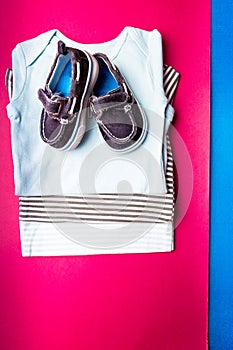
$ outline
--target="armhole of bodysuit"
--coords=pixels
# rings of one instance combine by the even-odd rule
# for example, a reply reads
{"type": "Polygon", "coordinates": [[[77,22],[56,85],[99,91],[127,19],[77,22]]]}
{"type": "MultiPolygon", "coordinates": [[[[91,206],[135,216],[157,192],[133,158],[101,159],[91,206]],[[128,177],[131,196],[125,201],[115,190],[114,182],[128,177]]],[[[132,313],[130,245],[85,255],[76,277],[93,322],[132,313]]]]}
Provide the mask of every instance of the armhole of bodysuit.
{"type": "Polygon", "coordinates": [[[20,44],[18,44],[12,53],[12,67],[13,75],[12,86],[12,90],[11,103],[13,103],[18,100],[22,95],[25,87],[26,79],[26,70],[27,72],[26,66],[26,62],[24,53],[20,44]]]}
{"type": "Polygon", "coordinates": [[[15,48],[12,53],[12,69],[7,70],[6,79],[6,83],[8,91],[9,98],[10,100],[7,106],[6,105],[8,117],[11,119],[17,118],[19,117],[18,112],[22,100],[23,93],[25,89],[27,75],[26,72],[27,71],[26,66],[26,62],[24,53],[19,43],[15,48]]]}
{"type": "MultiPolygon", "coordinates": [[[[169,138],[167,134],[170,124],[173,119],[174,114],[174,110],[172,106],[175,94],[178,84],[180,76],[179,74],[173,67],[165,65],[163,62],[163,54],[162,37],[158,31],[154,30],[155,31],[150,32],[148,43],[148,53],[149,57],[150,73],[153,80],[152,83],[154,87],[159,93],[163,102],[164,108],[163,113],[164,123],[164,127],[163,138],[161,148],[161,168],[163,169],[164,185],[168,189],[166,182],[167,171],[168,153],[168,142],[169,138]]],[[[172,152],[171,148],[169,145],[171,151],[172,152]]]]}
{"type": "Polygon", "coordinates": [[[167,99],[163,89],[163,57],[162,38],[161,34],[155,29],[154,30],[148,33],[148,39],[147,43],[148,49],[148,61],[152,83],[154,88],[160,92],[163,99],[167,99]]]}

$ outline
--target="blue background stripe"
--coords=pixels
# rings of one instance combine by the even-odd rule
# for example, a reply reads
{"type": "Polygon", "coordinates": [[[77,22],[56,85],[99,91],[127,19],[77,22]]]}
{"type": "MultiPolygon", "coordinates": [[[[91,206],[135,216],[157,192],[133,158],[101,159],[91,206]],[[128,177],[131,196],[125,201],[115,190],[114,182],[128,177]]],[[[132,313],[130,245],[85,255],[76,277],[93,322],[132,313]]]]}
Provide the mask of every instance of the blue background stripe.
{"type": "Polygon", "coordinates": [[[231,152],[233,151],[233,7],[232,0],[226,0],[222,2],[216,0],[212,0],[212,62],[211,133],[211,219],[210,250],[210,297],[209,340],[210,350],[229,350],[233,349],[233,157],[231,152]]]}

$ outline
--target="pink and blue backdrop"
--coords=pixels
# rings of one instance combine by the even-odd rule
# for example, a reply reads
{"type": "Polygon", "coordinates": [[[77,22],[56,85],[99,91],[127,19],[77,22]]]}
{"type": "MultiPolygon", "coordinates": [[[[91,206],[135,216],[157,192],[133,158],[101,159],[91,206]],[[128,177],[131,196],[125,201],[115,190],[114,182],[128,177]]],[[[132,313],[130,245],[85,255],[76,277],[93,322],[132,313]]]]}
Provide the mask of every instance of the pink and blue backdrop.
{"type": "MultiPolygon", "coordinates": [[[[138,2],[130,0],[107,3],[101,0],[84,2],[71,0],[67,3],[60,1],[18,1],[8,0],[0,14],[1,50],[0,81],[1,153],[0,196],[1,200],[0,223],[0,279],[1,283],[0,298],[1,309],[0,336],[0,347],[5,350],[52,350],[94,349],[101,350],[114,349],[134,350],[138,349],[149,350],[207,350],[208,316],[208,287],[209,157],[209,108],[210,72],[209,65],[210,43],[210,5],[208,1],[198,0],[163,0],[138,2]],[[10,144],[10,127],[5,108],[8,100],[3,81],[6,68],[11,66],[11,52],[17,43],[33,37],[47,30],[57,28],[70,38],[80,42],[101,42],[115,38],[124,27],[129,25],[149,30],[157,28],[163,36],[165,62],[174,66],[182,76],[174,104],[176,115],[174,125],[184,142],[191,157],[194,177],[192,197],[186,215],[176,229],[176,249],[172,253],[99,256],[21,258],[18,219],[18,199],[14,196],[13,169],[10,144]]],[[[176,165],[183,175],[179,177],[180,198],[178,212],[185,204],[185,188],[187,180],[182,154],[175,149],[176,165]]],[[[172,144],[176,144],[175,134],[172,144]]]]}

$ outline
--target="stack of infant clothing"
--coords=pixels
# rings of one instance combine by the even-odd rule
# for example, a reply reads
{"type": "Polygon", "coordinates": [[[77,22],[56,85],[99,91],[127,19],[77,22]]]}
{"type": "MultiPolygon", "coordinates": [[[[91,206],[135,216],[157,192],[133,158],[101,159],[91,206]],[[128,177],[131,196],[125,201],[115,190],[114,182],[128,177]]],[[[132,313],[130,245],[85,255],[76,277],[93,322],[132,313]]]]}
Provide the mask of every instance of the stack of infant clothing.
{"type": "Polygon", "coordinates": [[[179,79],[179,74],[171,67],[163,64],[162,41],[160,33],[156,30],[148,31],[126,26],[118,37],[108,42],[93,44],[83,44],[70,40],[57,30],[52,30],[17,45],[13,52],[12,70],[7,70],[7,84],[10,100],[7,110],[11,123],[11,135],[14,166],[15,192],[19,199],[20,236],[23,256],[48,256],[160,252],[168,252],[174,250],[174,180],[172,151],[167,133],[174,114],[172,103],[179,79]]]}

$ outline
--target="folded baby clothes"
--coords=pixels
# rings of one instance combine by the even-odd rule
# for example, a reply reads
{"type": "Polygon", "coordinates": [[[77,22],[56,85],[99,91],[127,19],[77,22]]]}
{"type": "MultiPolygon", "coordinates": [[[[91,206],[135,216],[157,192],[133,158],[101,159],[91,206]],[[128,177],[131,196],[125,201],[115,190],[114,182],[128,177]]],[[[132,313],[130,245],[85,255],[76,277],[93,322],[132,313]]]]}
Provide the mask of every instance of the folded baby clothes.
{"type": "Polygon", "coordinates": [[[173,249],[173,215],[174,201],[173,164],[170,146],[167,142],[167,131],[174,112],[171,104],[179,77],[178,73],[170,67],[163,67],[161,37],[157,30],[149,32],[127,26],[116,39],[102,44],[79,44],[67,38],[57,30],[51,31],[18,45],[13,52],[13,96],[7,108],[11,122],[14,169],[16,193],[20,198],[20,230],[23,255],[70,255],[170,251],[173,249]],[[115,154],[108,149],[99,134],[95,121],[88,118],[86,134],[78,148],[69,152],[62,152],[51,148],[42,142],[39,136],[39,126],[41,106],[37,99],[37,91],[44,83],[54,57],[59,39],[73,47],[85,49],[92,53],[102,52],[110,58],[121,70],[147,116],[148,122],[148,130],[146,138],[139,148],[127,154],[115,154]]]}

